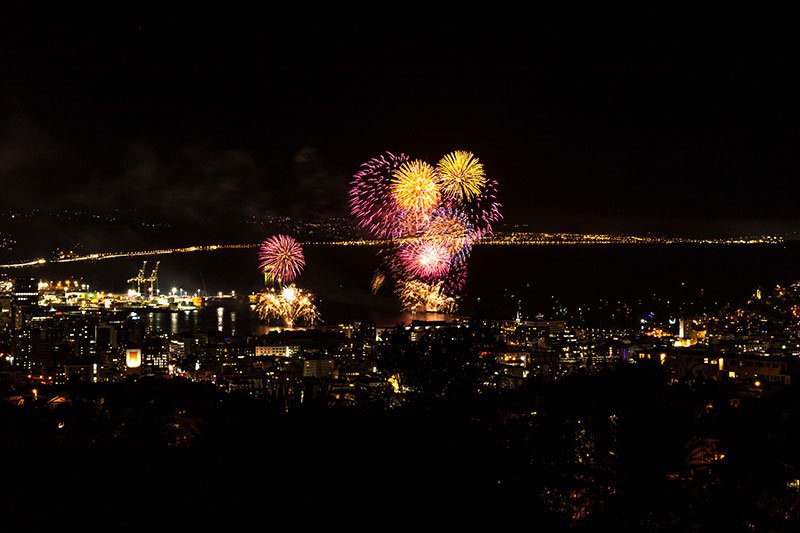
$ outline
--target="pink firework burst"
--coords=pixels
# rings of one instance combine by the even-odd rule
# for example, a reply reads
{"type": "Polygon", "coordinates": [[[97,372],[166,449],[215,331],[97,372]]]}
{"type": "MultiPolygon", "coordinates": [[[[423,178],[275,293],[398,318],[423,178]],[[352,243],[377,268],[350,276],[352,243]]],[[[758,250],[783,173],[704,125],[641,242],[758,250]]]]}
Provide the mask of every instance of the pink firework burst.
{"type": "Polygon", "coordinates": [[[401,246],[398,252],[398,256],[403,267],[407,274],[428,281],[440,278],[450,270],[452,257],[445,242],[437,241],[427,241],[421,240],[401,246]]]}
{"type": "Polygon", "coordinates": [[[292,237],[284,235],[276,235],[268,238],[261,244],[258,255],[259,267],[268,279],[279,284],[287,284],[292,282],[302,271],[305,265],[304,255],[301,247],[292,237]]]}

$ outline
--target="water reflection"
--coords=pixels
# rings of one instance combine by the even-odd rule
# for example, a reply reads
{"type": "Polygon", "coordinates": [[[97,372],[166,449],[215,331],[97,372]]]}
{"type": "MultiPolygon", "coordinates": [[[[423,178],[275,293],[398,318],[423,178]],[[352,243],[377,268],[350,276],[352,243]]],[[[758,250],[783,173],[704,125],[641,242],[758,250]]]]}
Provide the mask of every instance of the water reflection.
{"type": "Polygon", "coordinates": [[[143,319],[151,332],[175,334],[197,331],[216,331],[226,335],[239,335],[258,334],[266,332],[256,314],[247,309],[234,309],[222,307],[202,308],[194,310],[180,311],[149,311],[143,314],[143,319]]]}
{"type": "MultiPolygon", "coordinates": [[[[284,327],[277,324],[266,324],[258,317],[257,313],[247,306],[225,307],[221,306],[183,311],[164,311],[152,310],[142,314],[142,318],[151,332],[158,333],[178,334],[186,332],[203,331],[217,331],[224,335],[257,335],[266,334],[272,331],[283,331],[284,327]]],[[[364,320],[372,321],[379,327],[393,326],[399,323],[409,324],[413,320],[446,320],[448,316],[435,313],[399,313],[393,314],[365,313],[364,320]]],[[[329,325],[339,323],[331,320],[325,322],[329,325]]],[[[300,326],[296,329],[306,329],[300,326]]]]}

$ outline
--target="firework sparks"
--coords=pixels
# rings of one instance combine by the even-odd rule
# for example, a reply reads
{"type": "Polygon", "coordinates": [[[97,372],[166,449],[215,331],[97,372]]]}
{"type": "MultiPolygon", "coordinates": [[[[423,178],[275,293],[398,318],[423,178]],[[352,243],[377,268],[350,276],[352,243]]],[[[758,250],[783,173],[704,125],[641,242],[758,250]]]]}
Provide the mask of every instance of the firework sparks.
{"type": "Polygon", "coordinates": [[[259,267],[265,275],[266,281],[274,281],[279,284],[291,283],[302,271],[305,265],[305,258],[301,247],[293,238],[285,235],[276,235],[268,238],[261,244],[258,257],[260,262],[259,267]]]}
{"type": "Polygon", "coordinates": [[[437,166],[439,186],[443,195],[458,200],[469,201],[477,196],[486,184],[486,176],[482,165],[473,153],[465,151],[456,151],[444,156],[439,162],[437,166]]]}
{"type": "Polygon", "coordinates": [[[422,161],[416,160],[404,163],[392,174],[394,178],[391,184],[392,194],[398,207],[407,212],[423,217],[435,209],[440,200],[440,194],[436,179],[435,169],[429,164],[422,161]]]}
{"type": "Polygon", "coordinates": [[[434,283],[426,283],[416,280],[403,280],[398,284],[397,293],[405,310],[412,312],[433,312],[450,313],[454,312],[457,306],[454,298],[444,293],[442,281],[434,283]]]}
{"type": "Polygon", "coordinates": [[[464,206],[464,212],[474,229],[476,240],[493,234],[492,224],[499,222],[503,217],[500,211],[501,205],[497,200],[497,186],[498,184],[496,180],[489,180],[486,184],[484,191],[464,206]]]}
{"type": "Polygon", "coordinates": [[[292,328],[299,320],[312,326],[319,318],[319,314],[314,303],[314,296],[311,292],[298,288],[293,284],[283,287],[280,291],[270,288],[258,294],[256,305],[256,310],[262,320],[278,319],[282,320],[287,328],[292,328]]]}
{"type": "Polygon", "coordinates": [[[453,261],[450,266],[450,269],[443,278],[442,290],[447,294],[456,294],[460,292],[466,282],[467,276],[467,262],[468,252],[461,260],[453,261]]]}

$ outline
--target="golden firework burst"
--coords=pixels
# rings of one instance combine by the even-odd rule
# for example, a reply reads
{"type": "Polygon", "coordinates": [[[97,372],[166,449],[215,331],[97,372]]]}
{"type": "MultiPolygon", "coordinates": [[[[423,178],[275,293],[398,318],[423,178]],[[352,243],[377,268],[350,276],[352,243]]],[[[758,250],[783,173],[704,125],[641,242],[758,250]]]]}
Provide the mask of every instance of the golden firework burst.
{"type": "Polygon", "coordinates": [[[444,293],[443,288],[443,282],[427,283],[416,280],[404,280],[398,283],[397,293],[405,310],[413,312],[420,311],[446,313],[450,313],[454,312],[457,306],[456,302],[454,298],[444,293]]]}
{"type": "Polygon", "coordinates": [[[416,160],[407,162],[394,171],[391,190],[398,207],[414,214],[424,216],[431,212],[438,204],[440,200],[440,194],[435,169],[429,164],[423,161],[416,160]]]}
{"type": "Polygon", "coordinates": [[[443,194],[448,197],[463,201],[469,201],[479,195],[487,181],[483,166],[472,152],[464,151],[455,151],[444,156],[437,165],[438,176],[438,184],[443,194]]]}

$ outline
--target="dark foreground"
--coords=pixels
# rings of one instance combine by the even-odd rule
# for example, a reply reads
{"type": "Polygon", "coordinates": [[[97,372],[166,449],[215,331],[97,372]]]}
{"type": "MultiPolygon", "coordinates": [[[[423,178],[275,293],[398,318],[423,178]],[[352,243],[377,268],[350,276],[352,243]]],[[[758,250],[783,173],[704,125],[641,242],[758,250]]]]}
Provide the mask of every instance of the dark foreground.
{"type": "Polygon", "coordinates": [[[330,530],[418,529],[432,522],[448,529],[459,526],[485,530],[518,523],[537,530],[749,531],[793,531],[800,526],[800,396],[792,386],[754,398],[745,391],[716,383],[669,384],[658,367],[639,366],[610,369],[591,375],[574,375],[555,382],[533,382],[516,390],[446,400],[420,399],[397,407],[332,408],[310,403],[287,414],[268,402],[224,393],[213,386],[185,381],[146,381],[103,385],[73,384],[61,391],[68,402],[52,405],[0,405],[0,453],[2,457],[2,523],[7,524],[79,524],[91,529],[123,526],[216,525],[228,528],[248,525],[271,530],[288,519],[291,527],[323,526],[330,530]]]}

